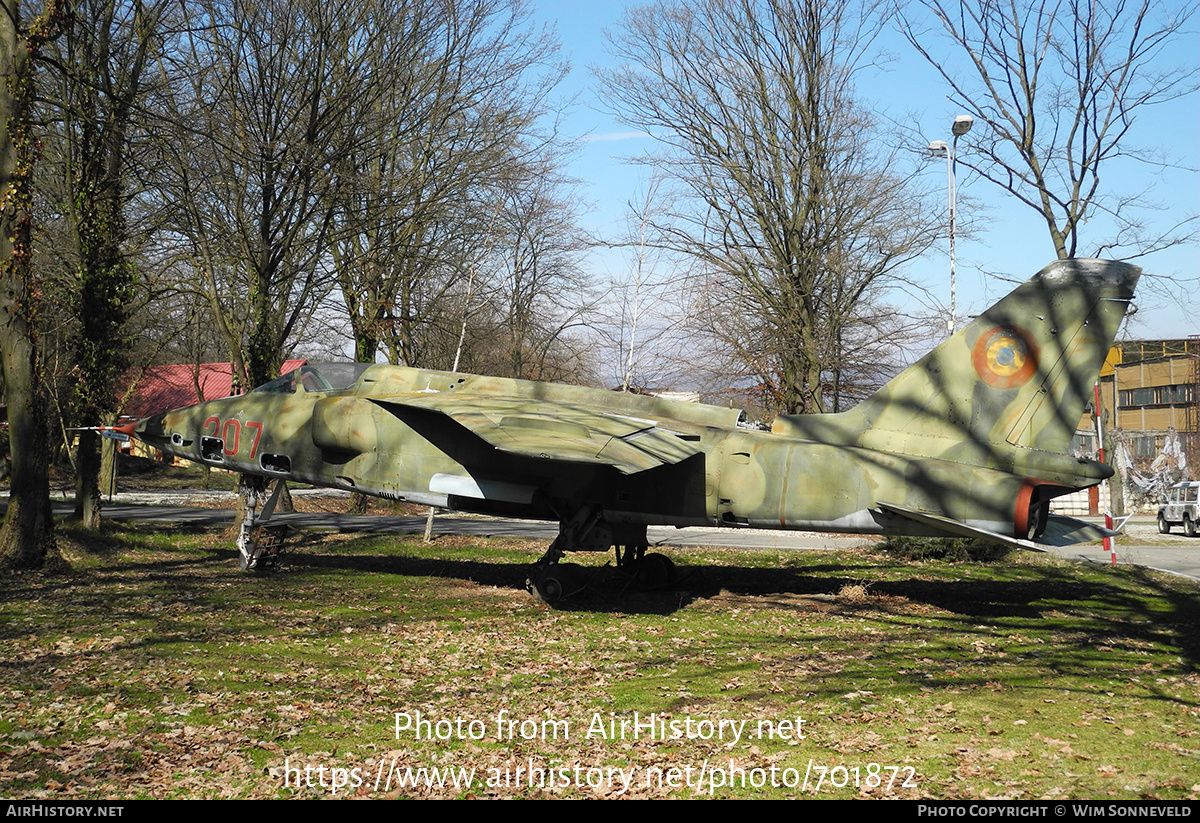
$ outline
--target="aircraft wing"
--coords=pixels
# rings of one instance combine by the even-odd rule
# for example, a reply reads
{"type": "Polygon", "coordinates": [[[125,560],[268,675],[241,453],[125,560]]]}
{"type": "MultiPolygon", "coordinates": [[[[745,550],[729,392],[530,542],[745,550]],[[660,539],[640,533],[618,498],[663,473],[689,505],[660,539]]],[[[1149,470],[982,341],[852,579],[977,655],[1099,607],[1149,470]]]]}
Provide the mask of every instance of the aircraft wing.
{"type": "Polygon", "coordinates": [[[1012,537],[974,527],[960,521],[923,511],[879,501],[876,505],[885,511],[942,531],[951,536],[987,539],[1030,550],[1045,551],[1048,546],[1059,547],[1116,536],[1120,533],[1078,519],[1059,515],[1050,515],[1045,533],[1037,542],[1012,537]]]}
{"type": "Polygon", "coordinates": [[[373,402],[390,409],[403,419],[405,409],[419,409],[438,413],[454,421],[500,451],[522,457],[612,466],[624,474],[632,474],[665,465],[678,463],[701,452],[699,438],[661,428],[657,421],[598,411],[545,400],[442,393],[430,393],[400,397],[372,398],[373,402]]]}

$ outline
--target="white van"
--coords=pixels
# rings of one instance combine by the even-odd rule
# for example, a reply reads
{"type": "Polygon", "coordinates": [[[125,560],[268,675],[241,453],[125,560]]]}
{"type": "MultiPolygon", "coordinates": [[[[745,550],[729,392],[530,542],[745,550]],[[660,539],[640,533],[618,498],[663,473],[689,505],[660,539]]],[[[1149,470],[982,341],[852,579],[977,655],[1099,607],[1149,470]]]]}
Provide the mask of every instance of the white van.
{"type": "Polygon", "coordinates": [[[1172,525],[1182,525],[1187,536],[1196,536],[1198,529],[1197,516],[1198,500],[1200,500],[1200,482],[1193,481],[1175,484],[1168,492],[1167,500],[1158,510],[1158,524],[1159,532],[1165,534],[1169,532],[1172,525]]]}

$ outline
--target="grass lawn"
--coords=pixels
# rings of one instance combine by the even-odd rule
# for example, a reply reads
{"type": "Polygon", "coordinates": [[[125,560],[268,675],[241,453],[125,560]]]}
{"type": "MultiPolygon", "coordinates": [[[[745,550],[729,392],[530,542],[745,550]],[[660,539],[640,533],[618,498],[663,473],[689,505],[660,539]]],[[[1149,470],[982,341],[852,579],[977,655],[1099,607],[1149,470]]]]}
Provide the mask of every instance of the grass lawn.
{"type": "MultiPolygon", "coordinates": [[[[240,574],[227,535],[109,524],[100,535],[63,529],[59,537],[74,571],[64,575],[25,574],[7,579],[0,601],[0,794],[15,798],[260,797],[607,797],[1192,798],[1200,796],[1200,591],[1196,583],[1130,567],[1080,566],[1022,552],[992,563],[913,562],[880,553],[670,550],[682,576],[669,590],[629,591],[613,570],[597,570],[594,585],[554,610],[524,592],[525,568],[544,547],[519,541],[442,538],[426,546],[420,540],[302,533],[282,570],[260,576],[240,574]]],[[[607,556],[571,557],[598,566],[607,556]]]]}

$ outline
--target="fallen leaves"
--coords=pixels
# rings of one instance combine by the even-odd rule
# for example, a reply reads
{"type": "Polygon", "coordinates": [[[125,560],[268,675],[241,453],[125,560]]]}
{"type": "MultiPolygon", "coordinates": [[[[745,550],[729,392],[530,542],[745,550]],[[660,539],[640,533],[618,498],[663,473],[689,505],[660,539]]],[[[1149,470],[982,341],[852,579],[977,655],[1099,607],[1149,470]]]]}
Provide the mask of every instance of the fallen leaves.
{"type": "MultiPolygon", "coordinates": [[[[833,555],[779,555],[701,550],[727,567],[705,566],[687,590],[617,597],[602,589],[558,612],[535,605],[521,588],[522,567],[540,548],[501,542],[486,550],[466,538],[430,547],[343,536],[314,541],[282,574],[251,579],[233,571],[229,552],[210,536],[178,537],[179,549],[163,549],[160,537],[144,529],[125,551],[110,550],[95,570],[66,581],[26,576],[0,600],[7,633],[0,635],[0,790],[17,797],[330,797],[329,786],[285,786],[281,778],[290,762],[362,770],[464,767],[500,775],[520,766],[635,769],[642,777],[722,762],[736,772],[803,767],[865,768],[869,763],[911,767],[921,776],[915,788],[853,785],[822,789],[820,797],[979,797],[1085,796],[1096,790],[1179,797],[1197,793],[1187,775],[1195,760],[1197,675],[1159,626],[1138,627],[1092,603],[1077,614],[1060,602],[1053,621],[1027,609],[1046,570],[1020,569],[1020,587],[993,586],[983,615],[969,588],[925,564],[919,576],[887,560],[833,555]],[[636,713],[777,727],[803,719],[804,738],[696,739],[609,738],[583,734],[594,714],[626,719],[636,713]],[[393,715],[405,710],[436,718],[478,718],[490,733],[481,739],[397,739],[393,715]],[[496,739],[494,723],[502,711],[519,722],[568,721],[576,734],[496,739]]],[[[496,780],[466,787],[433,786],[381,789],[364,782],[337,796],[504,797],[688,797],[708,792],[663,777],[621,790],[611,784],[534,785],[496,780]]],[[[722,787],[715,796],[798,796],[796,788],[722,787]]],[[[1196,630],[1196,616],[1175,615],[1180,632],[1196,630]]]]}

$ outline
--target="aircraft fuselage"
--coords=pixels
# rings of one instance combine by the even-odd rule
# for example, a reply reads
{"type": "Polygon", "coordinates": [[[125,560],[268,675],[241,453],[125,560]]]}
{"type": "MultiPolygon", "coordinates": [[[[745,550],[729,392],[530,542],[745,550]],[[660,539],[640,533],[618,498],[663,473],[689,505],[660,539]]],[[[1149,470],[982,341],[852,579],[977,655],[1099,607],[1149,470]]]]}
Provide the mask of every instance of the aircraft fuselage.
{"type": "MultiPolygon", "coordinates": [[[[526,518],[561,519],[567,502],[587,501],[603,510],[609,522],[654,525],[720,525],[863,533],[939,533],[875,507],[881,500],[935,513],[990,531],[1012,534],[1029,477],[933,457],[914,457],[846,444],[833,444],[738,426],[738,410],[578,387],[373,365],[352,389],[309,391],[298,382],[291,392],[256,392],[204,403],[146,419],[137,436],[175,456],[235,471],[440,507],[526,518]],[[608,465],[502,452],[438,412],[394,404],[398,397],[452,393],[506,406],[496,416],[497,428],[570,436],[569,423],[554,431],[550,422],[521,414],[522,398],[627,418],[678,439],[696,452],[678,461],[627,475],[608,465]]],[[[1100,477],[1079,477],[1077,484],[1097,483],[1100,477]]]]}

